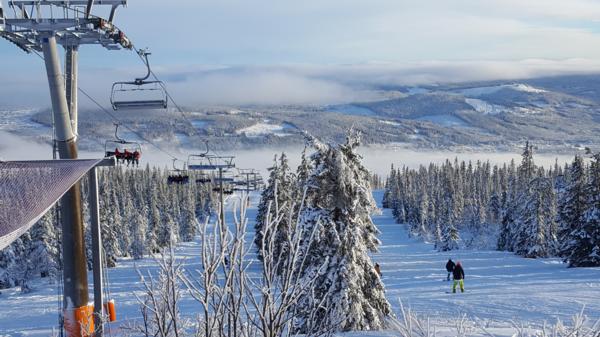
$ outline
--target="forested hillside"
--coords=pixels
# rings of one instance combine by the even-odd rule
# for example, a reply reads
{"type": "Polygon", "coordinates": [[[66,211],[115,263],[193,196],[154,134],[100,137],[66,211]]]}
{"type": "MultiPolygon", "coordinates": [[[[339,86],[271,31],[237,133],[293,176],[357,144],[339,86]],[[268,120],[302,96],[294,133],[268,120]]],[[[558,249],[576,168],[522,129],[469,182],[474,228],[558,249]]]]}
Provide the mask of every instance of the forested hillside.
{"type": "Polygon", "coordinates": [[[392,209],[397,222],[409,224],[411,235],[421,236],[436,243],[436,247],[442,251],[457,249],[461,247],[482,248],[493,248],[510,251],[529,258],[556,256],[562,257],[572,266],[600,266],[600,154],[590,155],[589,164],[580,156],[576,156],[571,164],[546,168],[534,165],[533,147],[527,142],[519,166],[512,162],[499,166],[484,162],[469,163],[448,160],[442,165],[431,164],[416,170],[405,168],[392,168],[386,184],[383,206],[392,209]]]}

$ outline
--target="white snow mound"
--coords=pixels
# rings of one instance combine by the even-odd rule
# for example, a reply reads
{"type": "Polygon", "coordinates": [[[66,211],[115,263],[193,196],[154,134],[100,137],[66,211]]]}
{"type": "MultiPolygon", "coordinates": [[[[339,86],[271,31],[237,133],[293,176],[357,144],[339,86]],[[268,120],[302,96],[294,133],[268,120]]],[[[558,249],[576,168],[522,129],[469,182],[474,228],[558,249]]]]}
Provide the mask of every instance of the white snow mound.
{"type": "Polygon", "coordinates": [[[258,137],[262,136],[271,135],[282,137],[288,136],[291,134],[285,131],[289,130],[289,126],[277,124],[272,124],[261,122],[248,127],[237,130],[235,133],[239,135],[244,134],[248,137],[258,137]]]}

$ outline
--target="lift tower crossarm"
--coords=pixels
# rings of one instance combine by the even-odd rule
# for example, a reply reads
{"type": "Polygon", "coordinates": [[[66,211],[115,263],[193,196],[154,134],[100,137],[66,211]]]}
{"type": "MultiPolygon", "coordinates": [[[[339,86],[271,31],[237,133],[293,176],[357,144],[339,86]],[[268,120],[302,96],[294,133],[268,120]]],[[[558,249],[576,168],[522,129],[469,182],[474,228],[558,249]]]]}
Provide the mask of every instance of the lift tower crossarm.
{"type": "MultiPolygon", "coordinates": [[[[29,6],[41,4],[42,5],[70,6],[88,6],[91,1],[89,0],[42,0],[44,1],[36,0],[12,0],[8,2],[10,6],[29,6]]],[[[115,6],[113,5],[122,6],[127,6],[127,0],[93,0],[93,5],[108,5],[115,6]]]]}
{"type": "Polygon", "coordinates": [[[75,47],[85,44],[98,44],[110,50],[125,48],[130,50],[133,46],[130,41],[123,32],[112,24],[116,9],[120,6],[126,6],[127,0],[98,0],[92,1],[95,6],[103,5],[111,6],[111,14],[108,20],[83,13],[76,6],[84,7],[90,4],[90,0],[47,0],[43,1],[25,0],[13,0],[8,2],[10,7],[15,9],[15,16],[11,18],[3,16],[0,3],[0,36],[10,41],[26,52],[37,51],[42,51],[42,33],[55,34],[56,42],[64,47],[75,47]],[[72,15],[52,16],[48,17],[48,12],[54,12],[46,9],[57,7],[72,12],[72,15]]]}

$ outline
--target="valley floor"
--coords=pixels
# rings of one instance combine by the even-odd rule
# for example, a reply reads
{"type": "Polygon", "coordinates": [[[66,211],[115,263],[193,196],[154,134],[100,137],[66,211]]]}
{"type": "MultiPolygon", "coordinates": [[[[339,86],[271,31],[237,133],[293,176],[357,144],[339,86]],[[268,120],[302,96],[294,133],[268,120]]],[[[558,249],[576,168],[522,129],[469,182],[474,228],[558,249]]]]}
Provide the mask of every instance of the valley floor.
{"type": "MultiPolygon", "coordinates": [[[[586,315],[595,320],[600,318],[600,268],[569,269],[557,259],[524,259],[505,252],[489,251],[464,251],[441,253],[435,251],[433,246],[416,239],[408,238],[405,227],[394,223],[390,210],[383,210],[382,214],[373,217],[380,230],[382,244],[380,252],[373,256],[374,261],[380,263],[388,298],[397,316],[400,316],[400,302],[422,316],[430,319],[442,336],[452,335],[451,329],[463,314],[473,321],[488,327],[496,336],[510,336],[515,332],[510,329],[512,323],[538,327],[545,322],[554,323],[559,319],[567,322],[584,307],[586,315]],[[449,257],[462,262],[466,272],[465,293],[451,294],[451,282],[446,282],[445,263],[449,257]]],[[[57,294],[56,285],[48,284],[48,280],[40,280],[34,283],[35,291],[22,295],[17,288],[2,290],[0,297],[0,336],[49,336],[57,325],[57,294]]],[[[121,324],[130,319],[139,318],[138,303],[133,292],[141,294],[137,268],[143,273],[156,273],[156,264],[152,257],[137,261],[121,260],[119,266],[108,271],[111,296],[117,302],[117,313],[121,324]]],[[[175,253],[187,270],[194,270],[199,268],[199,242],[181,243],[175,253]]],[[[200,306],[186,295],[181,307],[183,313],[191,316],[200,306]]],[[[252,229],[256,212],[257,196],[253,196],[253,204],[248,211],[248,230],[252,229]]],[[[395,332],[367,334],[371,336],[398,336],[395,332]]],[[[382,192],[376,191],[374,196],[380,202],[382,192]]],[[[468,335],[483,335],[473,329],[468,335]]],[[[116,326],[112,332],[118,333],[116,326]]],[[[350,336],[364,335],[354,333],[350,336]]],[[[228,215],[231,220],[231,210],[228,215]]]]}

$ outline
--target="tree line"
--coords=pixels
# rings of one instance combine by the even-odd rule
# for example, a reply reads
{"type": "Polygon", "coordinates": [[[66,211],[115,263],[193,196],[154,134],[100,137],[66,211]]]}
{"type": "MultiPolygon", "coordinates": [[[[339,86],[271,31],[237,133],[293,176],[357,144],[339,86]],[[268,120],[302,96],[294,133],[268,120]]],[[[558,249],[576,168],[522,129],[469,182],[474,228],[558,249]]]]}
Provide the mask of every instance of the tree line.
{"type": "Polygon", "coordinates": [[[392,209],[396,222],[408,224],[410,235],[420,236],[435,243],[437,249],[443,251],[457,249],[463,246],[474,246],[482,242],[491,242],[492,248],[509,251],[528,258],[560,256],[573,267],[600,265],[600,154],[591,154],[587,165],[582,156],[576,155],[572,163],[561,166],[556,163],[548,169],[534,164],[533,145],[526,143],[519,165],[512,161],[501,166],[479,161],[475,163],[455,160],[416,169],[392,167],[386,183],[382,206],[392,209]]]}
{"type": "MultiPolygon", "coordinates": [[[[211,186],[192,183],[184,185],[167,185],[168,170],[146,166],[145,169],[106,168],[98,170],[100,218],[106,266],[115,267],[118,258],[129,257],[137,259],[159,251],[173,243],[192,240],[197,232],[197,220],[210,216],[211,202],[211,186]]],[[[9,246],[0,252],[0,289],[15,286],[21,286],[24,292],[28,290],[30,280],[37,277],[55,277],[61,269],[61,228],[56,216],[56,208],[52,208],[27,232],[9,246]]],[[[87,250],[88,264],[91,269],[91,245],[87,179],[83,179],[82,184],[84,221],[87,250]]]]}

